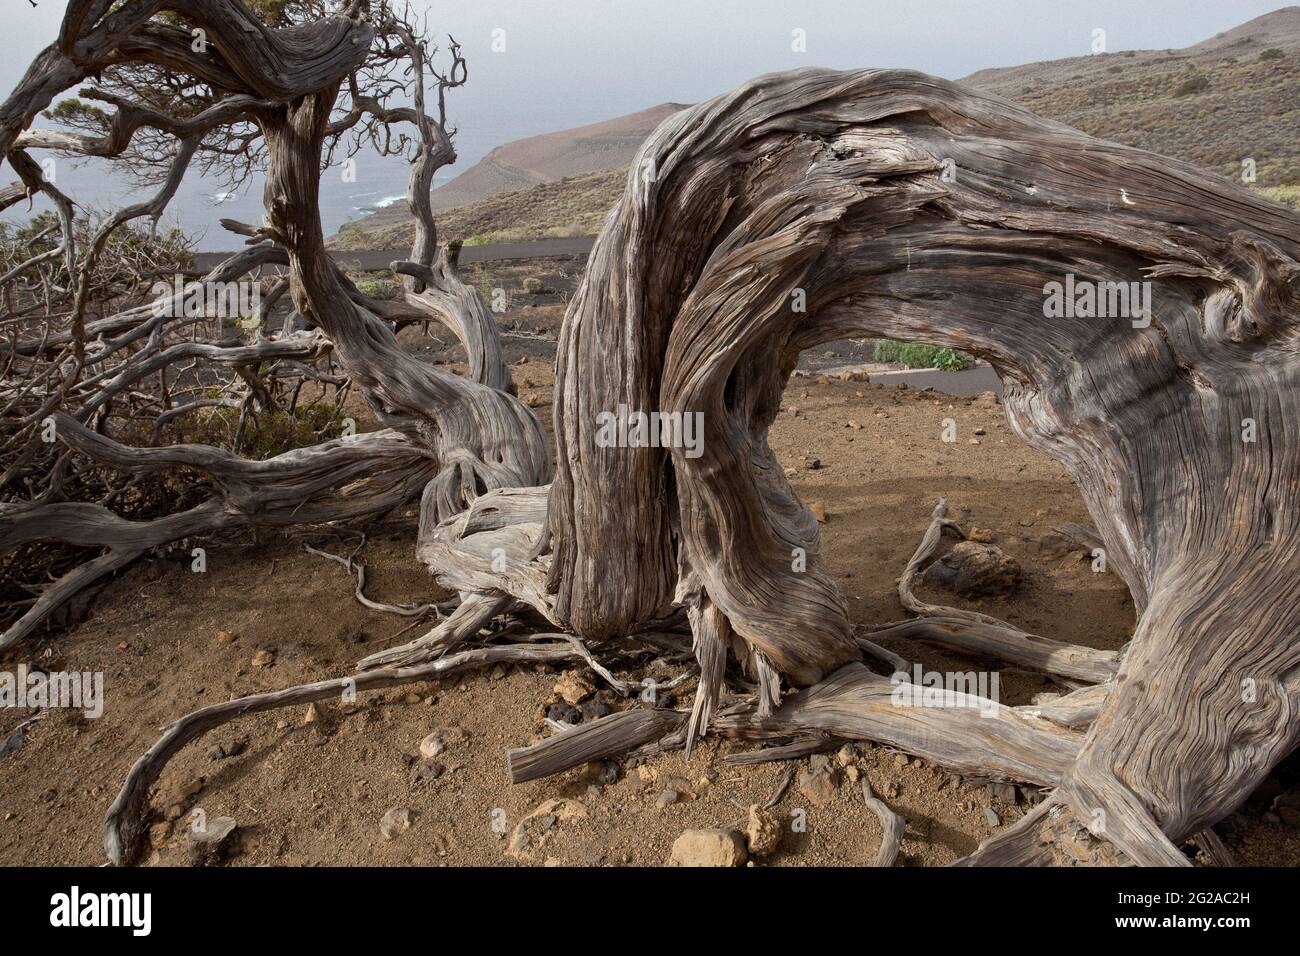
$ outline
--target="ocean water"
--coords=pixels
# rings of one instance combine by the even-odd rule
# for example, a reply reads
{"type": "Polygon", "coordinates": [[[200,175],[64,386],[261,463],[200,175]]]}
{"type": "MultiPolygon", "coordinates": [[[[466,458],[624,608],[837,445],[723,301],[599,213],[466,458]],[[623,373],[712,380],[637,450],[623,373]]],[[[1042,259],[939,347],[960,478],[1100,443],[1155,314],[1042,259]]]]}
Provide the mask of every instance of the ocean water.
{"type": "MultiPolygon", "coordinates": [[[[263,221],[263,177],[259,174],[239,188],[231,189],[216,178],[203,178],[192,169],[163,215],[162,224],[177,224],[194,240],[198,251],[223,251],[241,248],[245,239],[223,229],[218,220],[226,218],[257,225],[263,221]]],[[[345,169],[336,165],[322,174],[320,208],[326,236],[333,234],[344,224],[404,201],[410,165],[401,157],[381,157],[363,152],[354,157],[355,165],[345,169]]],[[[135,187],[108,162],[96,159],[55,158],[52,168],[55,184],[83,208],[106,211],[152,196],[153,189],[135,187]]],[[[472,166],[495,145],[511,138],[508,132],[458,139],[458,161],[435,175],[434,189],[472,166]]],[[[29,206],[25,203],[8,209],[0,218],[13,224],[24,221],[36,212],[50,208],[44,197],[39,197],[29,206]]]]}

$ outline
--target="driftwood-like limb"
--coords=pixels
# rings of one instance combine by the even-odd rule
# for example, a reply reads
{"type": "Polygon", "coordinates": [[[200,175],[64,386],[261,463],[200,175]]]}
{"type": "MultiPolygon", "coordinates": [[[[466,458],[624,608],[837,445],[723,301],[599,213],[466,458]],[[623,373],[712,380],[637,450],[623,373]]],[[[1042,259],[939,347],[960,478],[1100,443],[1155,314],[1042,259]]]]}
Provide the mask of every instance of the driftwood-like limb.
{"type": "Polygon", "coordinates": [[[493,618],[504,611],[512,602],[509,598],[469,594],[449,615],[426,634],[407,644],[377,652],[361,660],[357,666],[360,671],[389,668],[395,666],[411,666],[435,659],[472,637],[493,618]]]}
{"type": "Polygon", "coordinates": [[[900,684],[871,673],[860,663],[846,665],[819,684],[792,697],[768,718],[752,713],[714,717],[713,726],[719,735],[754,740],[796,736],[813,732],[850,740],[868,740],[888,744],[958,772],[1055,786],[1072,763],[1083,742],[1082,735],[1016,712],[991,700],[956,690],[900,684]]]}
{"type": "Polygon", "coordinates": [[[589,723],[584,723],[528,747],[507,750],[507,764],[511,783],[520,783],[558,773],[589,761],[618,755],[660,739],[683,728],[688,718],[686,713],[674,710],[637,708],[611,714],[589,723]]]}
{"type": "MultiPolygon", "coordinates": [[[[957,523],[947,518],[947,502],[945,498],[940,498],[933,511],[930,522],[898,581],[897,590],[900,602],[907,609],[922,615],[961,613],[957,609],[928,604],[915,597],[913,586],[925,563],[934,553],[938,547],[944,530],[948,530],[964,539],[965,535],[957,523]]],[[[976,620],[987,620],[981,615],[977,615],[973,612],[963,612],[976,620]]]]}
{"type": "Polygon", "coordinates": [[[887,626],[872,632],[872,638],[902,637],[932,641],[971,654],[989,657],[1058,676],[1097,683],[1112,680],[1118,670],[1119,655],[1115,652],[1062,643],[1022,631],[1007,622],[977,612],[924,602],[915,596],[913,586],[925,563],[934,554],[945,528],[964,538],[961,528],[947,517],[947,499],[940,498],[932,514],[931,521],[898,582],[897,589],[901,604],[924,617],[887,626]]]}
{"type": "Polygon", "coordinates": [[[1232,811],[1300,739],[1300,606],[1292,597],[1300,566],[1300,364],[1293,360],[1300,333],[1300,221],[1294,212],[1190,166],[1086,136],[996,99],[914,72],[804,70],[764,77],[665,120],[639,151],[622,197],[597,241],[561,331],[554,412],[559,455],[549,514],[553,553],[547,576],[558,617],[587,638],[627,632],[671,605],[682,555],[738,637],[759,648],[794,685],[810,685],[857,655],[837,586],[822,569],[815,524],[786,482],[765,440],[798,351],[845,336],[878,336],[963,349],[989,361],[1003,380],[1006,415],[1017,434],[1063,463],[1081,490],[1112,569],[1129,585],[1139,617],[1136,631],[1082,749],[1061,748],[1050,775],[1079,821],[1107,809],[1106,837],[1136,862],[1176,861],[1173,845],[1232,811]],[[610,444],[596,417],[627,409],[703,415],[701,447],[610,444]],[[1052,295],[1083,282],[1093,291],[1093,308],[1053,304],[1052,295]]]}
{"type": "Polygon", "coordinates": [[[796,760],[814,754],[836,750],[845,743],[842,738],[813,734],[788,743],[745,752],[727,754],[722,759],[723,763],[740,766],[782,761],[796,760]]]}
{"type": "Polygon", "coordinates": [[[1111,684],[1099,683],[1076,690],[1046,702],[1038,704],[1024,705],[1012,708],[1018,712],[1041,718],[1071,729],[1084,729],[1096,719],[1105,700],[1113,688],[1111,684]]]}
{"type": "Polygon", "coordinates": [[[906,825],[903,819],[872,793],[869,783],[865,777],[861,781],[862,792],[867,806],[879,819],[882,827],[882,841],[872,866],[887,868],[893,866],[900,848],[906,825]]]}
{"type": "Polygon", "coordinates": [[[1096,683],[1113,680],[1119,668],[1117,652],[1063,643],[1024,632],[1006,624],[996,624],[949,616],[932,616],[901,622],[871,632],[871,639],[906,638],[932,642],[976,656],[986,657],[1045,673],[1096,683]]]}
{"type": "MultiPolygon", "coordinates": [[[[717,705],[725,670],[729,627],[724,615],[705,598],[699,604],[692,604],[688,612],[693,632],[695,656],[700,667],[700,676],[687,729],[686,754],[688,760],[695,741],[707,732],[710,717],[717,705]]],[[[771,710],[770,698],[766,709],[771,710]]]]}
{"type": "Polygon", "coordinates": [[[171,542],[234,527],[277,527],[378,516],[416,498],[437,468],[427,453],[393,430],[362,434],[288,452],[264,461],[251,461],[207,445],[176,445],[157,448],[132,448],[93,431],[61,412],[54,417],[58,440],[91,460],[131,474],[145,474],[182,466],[207,473],[217,488],[217,496],[186,511],[146,521],[126,520],[102,505],[79,502],[0,506],[0,553],[34,541],[54,541],[105,549],[104,555],[74,569],[44,593],[20,619],[0,635],[0,650],[17,644],[74,594],[149,550],[171,542]]]}
{"type": "Polygon", "coordinates": [[[116,866],[130,863],[138,854],[147,823],[148,790],[173,755],[189,743],[213,729],[241,716],[332,698],[352,698],[355,693],[441,677],[466,670],[513,662],[556,662],[578,657],[569,645],[504,645],[467,650],[415,668],[393,668],[302,685],[213,704],[188,714],[166,728],[161,738],[132,766],[104,821],[104,846],[109,859],[116,866]]]}
{"type": "Polygon", "coordinates": [[[1206,828],[1193,836],[1192,842],[1205,853],[1211,864],[1217,867],[1235,867],[1237,863],[1231,851],[1212,828],[1206,828]]]}
{"type": "Polygon", "coordinates": [[[1049,796],[1013,824],[981,842],[974,852],[950,864],[955,867],[990,866],[1046,866],[1053,861],[1052,853],[1043,837],[1064,810],[1055,796],[1049,796]]]}
{"type": "Polygon", "coordinates": [[[540,423],[526,405],[505,391],[459,377],[422,362],[402,349],[389,325],[353,302],[326,252],[319,213],[320,166],[317,158],[326,136],[336,88],[283,105],[261,121],[269,149],[267,200],[269,222],[287,250],[293,303],[307,322],[324,330],[332,340],[336,355],[386,424],[401,429],[433,450],[442,466],[426,492],[423,505],[441,520],[459,513],[479,495],[492,488],[533,485],[546,480],[550,472],[549,456],[540,423]]]}
{"type": "MultiPolygon", "coordinates": [[[[307,553],[319,556],[339,564],[350,574],[355,574],[356,585],[354,591],[354,596],[358,603],[367,608],[408,617],[423,617],[438,614],[440,610],[439,603],[404,604],[400,605],[374,601],[366,597],[364,591],[366,580],[366,566],[354,560],[354,556],[343,557],[304,544],[304,549],[307,553]]],[[[364,534],[360,545],[364,547],[364,534]]]]}

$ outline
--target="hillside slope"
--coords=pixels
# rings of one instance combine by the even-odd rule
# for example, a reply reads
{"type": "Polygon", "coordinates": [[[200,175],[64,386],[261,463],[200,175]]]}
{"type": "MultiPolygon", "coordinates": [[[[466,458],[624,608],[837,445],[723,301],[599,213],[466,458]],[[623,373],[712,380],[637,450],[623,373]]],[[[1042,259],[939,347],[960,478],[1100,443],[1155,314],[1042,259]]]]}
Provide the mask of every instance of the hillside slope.
{"type": "MultiPolygon", "coordinates": [[[[1224,33],[1181,50],[1125,51],[978,71],[958,82],[1019,103],[1034,112],[1100,137],[1157,152],[1232,178],[1241,178],[1243,158],[1255,160],[1256,186],[1271,197],[1300,209],[1300,7],[1290,6],[1254,19],[1224,33]]],[[[505,144],[457,179],[433,193],[442,236],[480,242],[529,239],[560,235],[594,234],[622,189],[627,165],[636,147],[660,119],[682,107],[665,104],[618,120],[505,144]],[[554,180],[536,186],[530,175],[554,180]]],[[[409,245],[412,229],[401,206],[345,226],[334,243],[345,248],[399,248],[409,245]]]]}
{"type": "Polygon", "coordinates": [[[1097,136],[1181,159],[1229,177],[1240,177],[1244,157],[1255,159],[1258,186],[1300,186],[1300,7],[1293,6],[1259,17],[1223,34],[1182,50],[1136,51],[1080,57],[977,72],[958,82],[1016,102],[1035,112],[1097,136]]]}

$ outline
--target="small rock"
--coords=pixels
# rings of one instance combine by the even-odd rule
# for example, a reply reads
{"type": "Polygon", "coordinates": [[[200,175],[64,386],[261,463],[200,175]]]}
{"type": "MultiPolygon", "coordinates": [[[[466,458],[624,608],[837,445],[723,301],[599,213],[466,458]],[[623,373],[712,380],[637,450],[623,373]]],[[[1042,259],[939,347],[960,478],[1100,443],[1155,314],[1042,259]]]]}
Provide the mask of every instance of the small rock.
{"type": "Polygon", "coordinates": [[[0,744],[0,758],[7,756],[21,748],[26,743],[26,737],[23,729],[18,729],[4,739],[0,744]]]}
{"type": "Polygon", "coordinates": [[[421,755],[427,759],[432,759],[443,753],[446,749],[446,744],[439,732],[436,731],[431,733],[421,740],[418,748],[421,755]]]}
{"type": "Polygon", "coordinates": [[[522,861],[530,860],[534,854],[544,848],[554,837],[559,828],[558,824],[570,823],[587,818],[589,814],[584,804],[577,800],[566,798],[548,799],[528,815],[514,828],[506,853],[508,857],[522,861]]]}
{"type": "Polygon", "coordinates": [[[424,784],[431,783],[441,777],[444,771],[443,766],[434,760],[427,758],[422,758],[412,762],[409,776],[412,784],[424,784]]]}
{"type": "Polygon", "coordinates": [[[839,771],[828,763],[817,766],[810,766],[809,770],[799,772],[797,783],[799,791],[816,806],[822,806],[834,799],[837,794],[840,781],[839,771]]]}
{"type": "Polygon", "coordinates": [[[809,502],[808,508],[814,517],[818,522],[823,524],[827,522],[828,518],[825,503],[820,500],[809,502]]]}
{"type": "Polygon", "coordinates": [[[254,654],[251,661],[251,665],[256,668],[264,668],[269,666],[275,661],[275,652],[265,649],[258,649],[254,654]]]}
{"type": "Polygon", "coordinates": [[[1001,822],[996,812],[990,808],[984,808],[984,815],[987,825],[994,828],[1000,826],[1001,822]]]}
{"type": "Polygon", "coordinates": [[[968,534],[968,540],[980,543],[992,543],[995,539],[994,533],[989,529],[972,527],[968,534]]]}
{"type": "Polygon", "coordinates": [[[385,840],[391,841],[411,828],[411,811],[404,807],[395,807],[384,813],[379,825],[380,832],[385,840]]]}
{"type": "Polygon", "coordinates": [[[906,754],[895,754],[894,762],[897,767],[902,768],[908,765],[909,759],[906,754]]]}
{"type": "Polygon", "coordinates": [[[537,408],[544,404],[542,398],[536,393],[527,393],[524,399],[526,405],[531,408],[537,408]]]}
{"type": "Polygon", "coordinates": [[[1272,810],[1276,813],[1280,820],[1290,826],[1300,826],[1300,787],[1296,787],[1276,797],[1272,804],[1272,810]]]}
{"type": "Polygon", "coordinates": [[[659,809],[663,809],[682,800],[682,794],[674,788],[666,788],[661,791],[656,800],[656,805],[659,809]]]}
{"type": "Polygon", "coordinates": [[[223,816],[209,821],[204,829],[191,828],[187,837],[187,854],[191,866],[206,866],[219,861],[230,847],[232,837],[237,827],[236,821],[232,818],[223,816]]]}
{"type": "Polygon", "coordinates": [[[987,792],[995,799],[1014,805],[1017,800],[1017,787],[1013,784],[1002,782],[992,782],[986,785],[987,792]]]}
{"type": "Polygon", "coordinates": [[[214,638],[217,643],[229,644],[237,640],[237,635],[231,631],[223,630],[218,630],[215,635],[214,638]]]}
{"type": "Polygon", "coordinates": [[[553,693],[568,704],[575,706],[594,692],[594,685],[584,675],[577,671],[566,671],[554,686],[553,693]]]}
{"type": "Polygon", "coordinates": [[[841,768],[846,768],[851,764],[855,762],[857,756],[856,751],[851,744],[845,744],[836,752],[836,761],[841,768]]]}
{"type": "Polygon", "coordinates": [[[775,851],[779,845],[782,835],[780,820],[772,813],[757,805],[750,805],[748,813],[748,820],[745,836],[749,854],[756,856],[765,856],[775,851]]]}
{"type": "Polygon", "coordinates": [[[925,574],[926,579],[942,584],[965,596],[1005,596],[1014,593],[1020,583],[1022,572],[1017,562],[996,546],[968,541],[961,541],[931,566],[925,574]]]}
{"type": "Polygon", "coordinates": [[[746,860],[746,852],[743,838],[736,831],[719,829],[686,830],[673,844],[669,866],[679,867],[742,867],[746,860]]]}
{"type": "Polygon", "coordinates": [[[314,724],[320,720],[320,712],[315,702],[309,704],[304,717],[304,724],[314,724]]]}
{"type": "Polygon", "coordinates": [[[548,706],[546,718],[568,724],[576,724],[581,722],[583,715],[579,709],[565,702],[557,702],[548,706]]]}
{"type": "Polygon", "coordinates": [[[449,748],[466,743],[469,738],[469,734],[462,728],[458,726],[449,726],[440,729],[437,731],[449,748]]]}

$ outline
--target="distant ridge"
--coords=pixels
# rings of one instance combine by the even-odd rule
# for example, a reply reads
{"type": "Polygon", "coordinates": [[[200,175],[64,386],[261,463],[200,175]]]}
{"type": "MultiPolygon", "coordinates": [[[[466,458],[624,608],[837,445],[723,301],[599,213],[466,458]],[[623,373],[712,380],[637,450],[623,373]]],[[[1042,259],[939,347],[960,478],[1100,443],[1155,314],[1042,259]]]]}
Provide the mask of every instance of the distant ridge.
{"type": "MultiPolygon", "coordinates": [[[[1058,120],[1097,137],[1147,149],[1231,177],[1239,177],[1243,158],[1256,161],[1258,187],[1277,201],[1300,205],[1300,6],[1289,6],[1258,17],[1187,48],[1097,54],[979,71],[957,82],[1013,101],[1042,116],[1058,120]]],[[[442,237],[488,242],[594,234],[622,190],[627,165],[642,141],[662,120],[685,106],[666,103],[628,116],[508,143],[493,150],[485,159],[431,194],[442,237]]],[[[399,248],[409,244],[412,228],[403,203],[344,227],[333,244],[343,248],[399,248]]]]}

